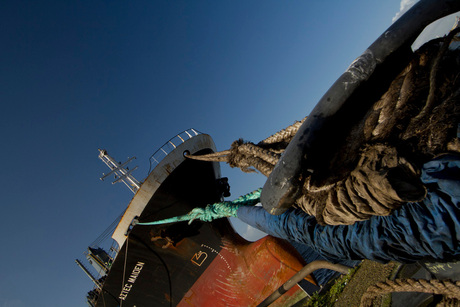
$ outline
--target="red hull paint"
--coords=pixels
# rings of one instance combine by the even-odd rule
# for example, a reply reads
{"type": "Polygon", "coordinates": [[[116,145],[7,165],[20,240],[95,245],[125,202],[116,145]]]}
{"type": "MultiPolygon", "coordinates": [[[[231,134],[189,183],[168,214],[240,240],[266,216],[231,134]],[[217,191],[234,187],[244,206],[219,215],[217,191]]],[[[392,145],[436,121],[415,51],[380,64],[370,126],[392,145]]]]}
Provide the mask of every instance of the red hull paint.
{"type": "MultiPolygon", "coordinates": [[[[227,242],[214,260],[186,294],[177,306],[204,306],[216,307],[225,306],[255,306],[262,301],[290,278],[306,264],[292,247],[282,240],[267,236],[253,243],[237,246],[227,242]]],[[[289,305],[304,296],[303,291],[296,285],[278,300],[272,306],[284,306],[289,305]]],[[[205,255],[217,252],[203,244],[200,249],[201,254],[195,259],[196,265],[206,261],[205,255]]],[[[313,279],[310,275],[307,280],[316,285],[313,279]]]]}

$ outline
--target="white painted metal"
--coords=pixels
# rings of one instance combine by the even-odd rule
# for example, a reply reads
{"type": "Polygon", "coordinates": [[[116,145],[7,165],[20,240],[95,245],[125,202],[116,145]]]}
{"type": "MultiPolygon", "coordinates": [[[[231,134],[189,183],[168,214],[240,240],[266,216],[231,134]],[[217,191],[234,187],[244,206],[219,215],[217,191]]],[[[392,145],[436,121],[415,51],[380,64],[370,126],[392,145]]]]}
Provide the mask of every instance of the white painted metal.
{"type": "Polygon", "coordinates": [[[138,167],[136,166],[133,170],[128,170],[124,168],[127,164],[136,157],[132,157],[122,164],[115,161],[112,157],[108,155],[107,151],[103,149],[98,149],[100,153],[99,158],[112,170],[108,174],[104,174],[100,179],[103,180],[108,176],[114,174],[116,180],[112,184],[122,181],[134,194],[138,191],[140,187],[139,181],[132,176],[131,173],[133,171],[138,167]]]}

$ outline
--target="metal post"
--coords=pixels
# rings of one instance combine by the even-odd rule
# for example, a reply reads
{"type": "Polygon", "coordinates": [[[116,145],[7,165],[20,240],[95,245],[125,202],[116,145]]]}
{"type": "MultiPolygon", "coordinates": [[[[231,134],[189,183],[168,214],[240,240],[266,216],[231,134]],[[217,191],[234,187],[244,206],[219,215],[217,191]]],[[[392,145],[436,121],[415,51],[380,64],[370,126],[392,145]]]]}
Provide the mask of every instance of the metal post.
{"type": "Polygon", "coordinates": [[[334,264],[327,261],[321,260],[317,260],[308,264],[304,267],[291,278],[256,307],[264,307],[268,306],[302,280],[308,275],[314,271],[320,269],[327,269],[334,270],[343,274],[347,274],[350,268],[346,266],[338,264],[334,264]]]}
{"type": "Polygon", "coordinates": [[[99,289],[102,289],[102,287],[101,285],[81,262],[77,259],[75,261],[77,264],[87,275],[94,283],[99,289]]]}

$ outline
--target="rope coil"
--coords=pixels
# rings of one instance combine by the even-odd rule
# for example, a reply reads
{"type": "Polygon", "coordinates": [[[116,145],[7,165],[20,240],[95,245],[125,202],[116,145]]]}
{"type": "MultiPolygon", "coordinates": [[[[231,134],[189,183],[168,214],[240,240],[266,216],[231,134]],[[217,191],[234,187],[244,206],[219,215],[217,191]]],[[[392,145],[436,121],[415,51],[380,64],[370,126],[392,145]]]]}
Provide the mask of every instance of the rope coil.
{"type": "MultiPolygon", "coordinates": [[[[411,63],[391,82],[385,94],[376,100],[365,116],[356,121],[340,141],[339,150],[333,153],[323,152],[327,158],[321,167],[313,167],[315,161],[308,167],[313,169],[305,173],[301,195],[294,204],[310,215],[314,215],[321,225],[349,225],[359,221],[366,220],[375,215],[380,216],[389,215],[405,203],[418,201],[425,196],[424,186],[418,181],[421,164],[448,150],[460,151],[460,141],[456,136],[457,127],[460,120],[460,108],[457,101],[460,97],[459,49],[447,48],[460,30],[456,29],[445,38],[434,40],[421,47],[413,56],[411,63]]],[[[259,172],[268,177],[278,162],[282,154],[306,118],[304,118],[256,144],[239,140],[233,142],[230,149],[221,152],[200,156],[188,155],[186,158],[209,161],[227,162],[231,167],[238,167],[244,172],[259,172]]],[[[317,157],[323,156],[319,146],[317,157]]]]}

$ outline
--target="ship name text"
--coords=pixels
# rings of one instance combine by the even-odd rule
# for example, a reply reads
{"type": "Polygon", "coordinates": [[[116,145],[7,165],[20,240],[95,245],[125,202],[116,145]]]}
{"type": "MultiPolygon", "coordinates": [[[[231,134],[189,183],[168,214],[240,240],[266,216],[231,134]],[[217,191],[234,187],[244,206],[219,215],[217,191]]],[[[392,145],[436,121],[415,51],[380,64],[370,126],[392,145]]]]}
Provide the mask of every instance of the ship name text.
{"type": "Polygon", "coordinates": [[[119,299],[124,300],[126,299],[133,286],[141,271],[145,263],[138,261],[130,275],[127,282],[123,287],[119,296],[119,299]]]}

